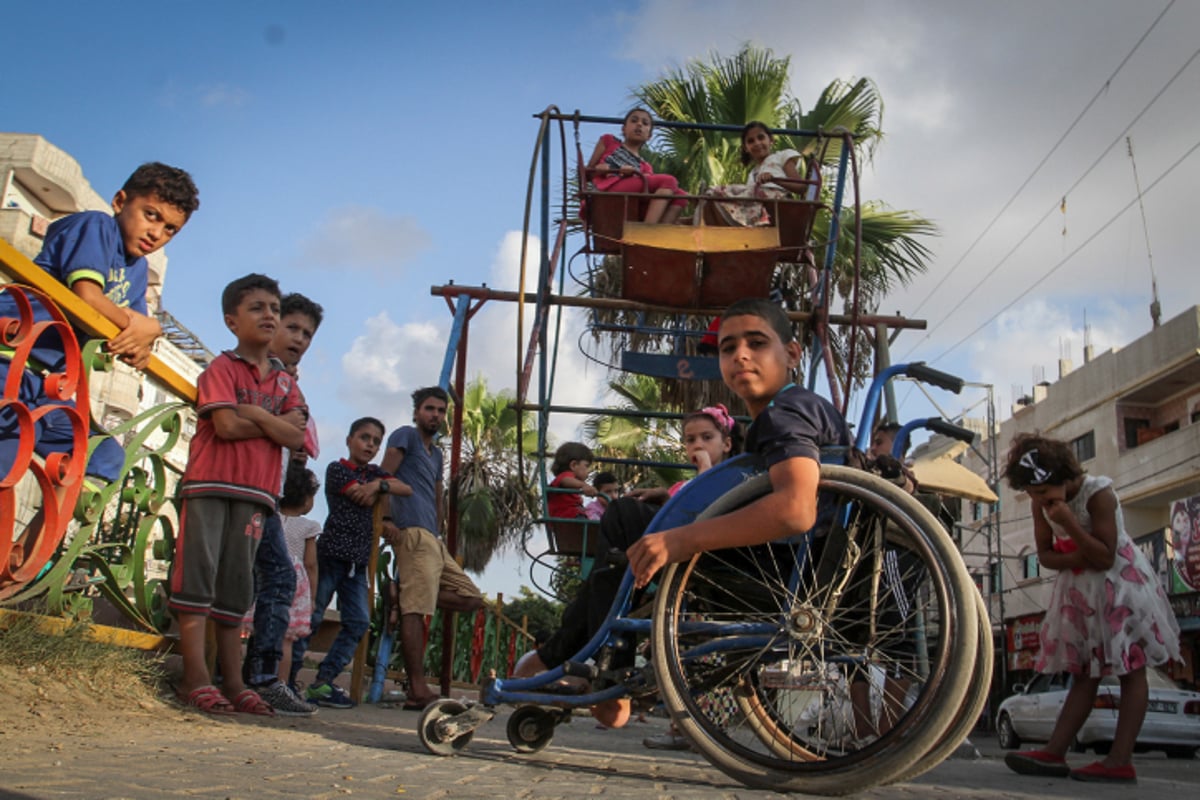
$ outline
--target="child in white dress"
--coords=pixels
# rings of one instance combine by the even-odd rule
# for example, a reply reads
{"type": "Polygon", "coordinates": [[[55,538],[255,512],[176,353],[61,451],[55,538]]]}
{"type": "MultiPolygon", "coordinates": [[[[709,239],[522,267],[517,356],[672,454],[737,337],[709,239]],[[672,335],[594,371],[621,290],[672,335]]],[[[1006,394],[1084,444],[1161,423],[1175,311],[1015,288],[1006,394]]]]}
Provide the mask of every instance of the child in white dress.
{"type": "Polygon", "coordinates": [[[741,201],[705,202],[702,214],[708,224],[748,227],[770,225],[771,219],[767,203],[753,201],[785,198],[794,192],[803,192],[808,186],[799,170],[802,160],[801,154],[792,148],[774,152],[774,138],[764,123],[753,120],[744,127],[741,136],[741,156],[743,164],[752,165],[745,184],[732,184],[713,187],[705,194],[711,198],[741,198],[741,201]]]}
{"type": "Polygon", "coordinates": [[[320,524],[304,515],[311,512],[320,484],[313,470],[294,465],[288,470],[279,509],[286,546],[296,574],[296,589],[282,648],[283,654],[279,664],[279,678],[287,683],[290,677],[294,641],[310,634],[314,595],[317,582],[317,564],[316,541],[321,532],[320,524]]]}
{"type": "Polygon", "coordinates": [[[1120,505],[1109,478],[1085,475],[1067,443],[1032,434],[1016,436],[1009,453],[1005,475],[1012,487],[1029,494],[1039,561],[1043,567],[1058,571],[1040,635],[1040,650],[1035,666],[1040,673],[1071,672],[1074,680],[1045,749],[1007,754],[1006,764],[1020,774],[1069,777],[1085,781],[1134,783],[1133,748],[1147,711],[1148,693],[1146,669],[1172,660],[1181,661],[1178,625],[1156,573],[1125,531],[1120,505]],[[1121,690],[1117,724],[1111,749],[1104,759],[1074,771],[1066,765],[1065,754],[1091,710],[1102,675],[1118,675],[1121,690]]]}

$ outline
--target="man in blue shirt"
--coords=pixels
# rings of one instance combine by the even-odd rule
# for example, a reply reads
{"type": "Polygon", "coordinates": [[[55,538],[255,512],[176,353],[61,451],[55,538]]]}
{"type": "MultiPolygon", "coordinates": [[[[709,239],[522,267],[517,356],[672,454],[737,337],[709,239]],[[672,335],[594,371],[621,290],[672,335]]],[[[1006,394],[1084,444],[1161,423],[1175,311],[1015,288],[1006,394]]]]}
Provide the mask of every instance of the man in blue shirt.
{"type": "Polygon", "coordinates": [[[410,687],[405,709],[421,710],[439,697],[426,683],[423,667],[425,644],[424,617],[439,608],[453,612],[473,612],[482,606],[482,594],[450,554],[441,538],[442,451],[434,445],[434,438],[444,422],[448,403],[447,393],[439,387],[426,387],[413,392],[413,426],[400,427],[389,436],[381,469],[412,488],[409,496],[391,495],[391,520],[398,531],[387,538],[395,550],[399,592],[401,650],[410,687]]]}

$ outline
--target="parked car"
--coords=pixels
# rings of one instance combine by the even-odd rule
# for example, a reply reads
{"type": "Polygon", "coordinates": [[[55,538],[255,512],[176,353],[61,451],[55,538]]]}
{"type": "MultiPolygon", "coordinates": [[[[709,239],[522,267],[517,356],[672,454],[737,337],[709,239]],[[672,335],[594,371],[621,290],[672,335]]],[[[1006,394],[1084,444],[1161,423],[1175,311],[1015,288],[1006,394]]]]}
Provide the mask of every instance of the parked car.
{"type": "MultiPolygon", "coordinates": [[[[1200,693],[1180,689],[1173,681],[1157,670],[1150,668],[1147,672],[1149,687],[1149,707],[1136,746],[1137,751],[1162,750],[1171,758],[1193,758],[1200,747],[1200,693]]],[[[1071,677],[1068,673],[1040,674],[1027,685],[1014,686],[1016,693],[1003,701],[998,709],[997,728],[1000,747],[1015,750],[1025,741],[1047,741],[1068,693],[1071,677]]],[[[1103,756],[1110,749],[1116,725],[1120,693],[1119,678],[1107,675],[1102,680],[1092,711],[1076,736],[1075,749],[1079,752],[1091,748],[1103,756]]]]}

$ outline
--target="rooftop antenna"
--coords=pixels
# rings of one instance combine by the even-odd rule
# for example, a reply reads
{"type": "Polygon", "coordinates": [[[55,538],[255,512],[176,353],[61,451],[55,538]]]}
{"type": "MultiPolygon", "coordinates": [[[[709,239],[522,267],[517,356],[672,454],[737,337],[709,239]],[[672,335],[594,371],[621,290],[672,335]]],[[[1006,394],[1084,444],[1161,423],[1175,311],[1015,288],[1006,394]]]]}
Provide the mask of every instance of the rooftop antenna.
{"type": "Polygon", "coordinates": [[[1126,140],[1128,153],[1131,160],[1137,195],[1142,220],[1152,284],[1152,301],[1150,305],[1150,312],[1154,329],[1160,326],[1161,306],[1157,294],[1156,274],[1154,270],[1146,215],[1136,165],[1131,137],[1127,135],[1126,140]]]}

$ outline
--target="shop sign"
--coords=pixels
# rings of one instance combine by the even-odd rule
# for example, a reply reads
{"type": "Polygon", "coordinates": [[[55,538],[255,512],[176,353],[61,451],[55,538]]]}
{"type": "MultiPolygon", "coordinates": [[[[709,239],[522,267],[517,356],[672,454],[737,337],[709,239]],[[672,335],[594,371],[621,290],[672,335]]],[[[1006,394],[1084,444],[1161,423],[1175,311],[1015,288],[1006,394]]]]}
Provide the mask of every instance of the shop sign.
{"type": "Polygon", "coordinates": [[[1200,495],[1194,495],[1188,498],[1173,501],[1171,505],[1171,514],[1172,542],[1175,553],[1174,564],[1176,575],[1186,588],[1180,587],[1183,591],[1200,591],[1200,495]]]}
{"type": "Polygon", "coordinates": [[[1030,670],[1034,669],[1035,660],[1036,654],[1036,650],[1021,650],[1008,654],[1008,669],[1011,671],[1026,670],[1030,670]]]}
{"type": "Polygon", "coordinates": [[[1017,618],[1008,625],[1008,649],[1011,654],[1021,651],[1036,651],[1039,646],[1039,635],[1045,613],[1041,613],[1017,618]]]}

